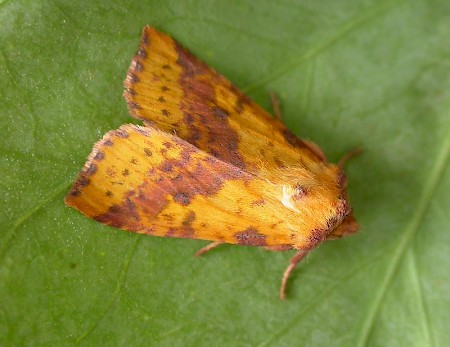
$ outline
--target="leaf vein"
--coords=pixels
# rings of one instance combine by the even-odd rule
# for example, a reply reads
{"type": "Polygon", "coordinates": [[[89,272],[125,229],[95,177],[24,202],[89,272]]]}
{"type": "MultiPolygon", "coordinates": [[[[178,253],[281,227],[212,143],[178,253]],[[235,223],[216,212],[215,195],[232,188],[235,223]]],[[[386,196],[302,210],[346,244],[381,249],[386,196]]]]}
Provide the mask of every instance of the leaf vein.
{"type": "Polygon", "coordinates": [[[335,32],[335,34],[323,40],[316,45],[307,50],[303,54],[287,63],[286,65],[277,71],[256,83],[242,89],[244,93],[250,93],[253,91],[258,89],[272,81],[288,73],[296,68],[304,62],[317,56],[324,51],[330,48],[337,42],[356,29],[376,17],[401,0],[391,0],[380,3],[359,15],[354,17],[345,23],[338,29],[335,32]]]}
{"type": "Polygon", "coordinates": [[[76,339],[75,344],[78,345],[89,335],[96,329],[99,324],[107,314],[112,307],[115,302],[122,292],[125,284],[126,279],[132,259],[137,249],[138,244],[142,238],[138,234],[136,238],[130,247],[129,255],[125,259],[117,283],[118,283],[114,291],[111,295],[108,302],[100,314],[90,327],[76,339]]]}
{"type": "Polygon", "coordinates": [[[424,333],[425,337],[426,345],[431,347],[435,345],[434,344],[432,339],[430,319],[427,313],[428,312],[424,298],[423,290],[419,278],[419,274],[418,276],[419,271],[417,266],[416,255],[413,247],[411,250],[411,264],[412,272],[411,270],[412,278],[412,282],[417,291],[419,303],[418,302],[419,308],[419,313],[422,319],[421,320],[424,324],[424,333]]]}
{"type": "Polygon", "coordinates": [[[387,292],[393,281],[396,273],[407,250],[418,231],[421,224],[432,201],[432,197],[444,175],[445,169],[448,165],[450,154],[450,132],[447,136],[440,152],[437,157],[429,179],[426,183],[424,191],[415,210],[412,218],[405,230],[404,236],[400,241],[386,271],[386,274],[382,282],[379,290],[372,305],[369,309],[367,318],[363,324],[361,332],[358,341],[357,346],[367,346],[376,320],[387,292]]]}
{"type": "Polygon", "coordinates": [[[46,196],[39,202],[38,202],[32,207],[24,213],[13,222],[11,227],[6,231],[6,235],[3,244],[1,249],[0,247],[0,259],[3,257],[8,247],[9,243],[14,236],[19,226],[20,226],[33,216],[37,212],[43,207],[51,200],[62,192],[68,189],[73,182],[68,183],[65,181],[59,185],[54,189],[46,196]]]}

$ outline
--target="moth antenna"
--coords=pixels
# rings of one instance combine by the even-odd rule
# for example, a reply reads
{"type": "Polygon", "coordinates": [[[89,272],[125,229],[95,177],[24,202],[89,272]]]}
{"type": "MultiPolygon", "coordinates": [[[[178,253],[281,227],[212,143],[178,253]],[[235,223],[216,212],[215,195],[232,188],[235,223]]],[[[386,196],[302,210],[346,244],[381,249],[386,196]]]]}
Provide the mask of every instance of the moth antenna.
{"type": "Polygon", "coordinates": [[[282,113],[281,113],[279,100],[277,96],[274,92],[270,92],[270,95],[272,106],[273,111],[276,119],[282,121],[282,113]]]}
{"type": "Polygon", "coordinates": [[[360,147],[357,147],[355,148],[343,156],[339,161],[337,165],[338,165],[338,167],[342,169],[346,162],[356,156],[360,155],[363,151],[364,150],[360,147]]]}

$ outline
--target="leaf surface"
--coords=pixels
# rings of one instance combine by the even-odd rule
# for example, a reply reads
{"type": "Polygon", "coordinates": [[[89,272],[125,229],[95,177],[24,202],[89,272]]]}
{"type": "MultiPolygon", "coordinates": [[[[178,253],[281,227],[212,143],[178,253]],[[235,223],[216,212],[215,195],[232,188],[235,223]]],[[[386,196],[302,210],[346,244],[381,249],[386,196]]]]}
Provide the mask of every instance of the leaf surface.
{"type": "Polygon", "coordinates": [[[17,0],[0,2],[0,196],[0,345],[93,345],[280,346],[448,346],[450,342],[450,254],[449,249],[450,157],[450,7],[447,1],[256,1],[131,1],[121,4],[98,0],[87,2],[17,0]],[[122,95],[125,75],[145,24],[150,24],[170,34],[215,69],[221,72],[266,109],[270,109],[268,93],[273,90],[279,95],[285,122],[298,136],[317,142],[332,161],[360,144],[365,153],[347,165],[350,199],[363,230],[356,236],[323,244],[296,269],[284,303],[277,298],[282,273],[292,254],[268,252],[257,248],[224,246],[197,260],[193,255],[205,242],[142,236],[103,226],[64,206],[63,199],[95,142],[106,132],[130,121],[122,95]]]}

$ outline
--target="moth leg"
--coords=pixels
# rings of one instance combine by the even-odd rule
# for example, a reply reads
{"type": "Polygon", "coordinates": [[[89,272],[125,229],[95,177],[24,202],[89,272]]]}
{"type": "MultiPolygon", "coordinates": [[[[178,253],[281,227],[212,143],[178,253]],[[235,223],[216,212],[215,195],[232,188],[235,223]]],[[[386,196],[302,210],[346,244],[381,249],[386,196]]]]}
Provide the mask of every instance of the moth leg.
{"type": "Polygon", "coordinates": [[[282,116],[280,108],[279,100],[275,93],[274,92],[270,92],[270,95],[272,106],[273,111],[276,119],[282,121],[282,116]]]}
{"type": "Polygon", "coordinates": [[[211,243],[204,247],[203,247],[195,253],[195,256],[200,256],[214,248],[215,248],[223,243],[224,242],[216,241],[215,242],[211,242],[211,243]]]}
{"type": "Polygon", "coordinates": [[[355,148],[343,156],[339,161],[337,165],[338,165],[338,167],[342,169],[346,162],[356,156],[362,153],[362,148],[358,147],[356,148],[355,148]]]}
{"type": "Polygon", "coordinates": [[[291,258],[289,266],[285,270],[283,275],[282,282],[280,290],[280,298],[281,300],[285,300],[286,296],[286,288],[288,279],[298,263],[309,253],[309,250],[300,250],[291,258]]]}

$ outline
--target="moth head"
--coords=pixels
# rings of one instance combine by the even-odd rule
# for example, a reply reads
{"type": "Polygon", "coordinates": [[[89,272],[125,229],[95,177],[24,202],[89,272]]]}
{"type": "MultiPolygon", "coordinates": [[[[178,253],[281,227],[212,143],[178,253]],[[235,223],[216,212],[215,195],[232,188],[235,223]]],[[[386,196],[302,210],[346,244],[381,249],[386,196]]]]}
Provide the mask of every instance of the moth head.
{"type": "Polygon", "coordinates": [[[331,233],[328,237],[328,239],[336,239],[349,235],[356,233],[359,229],[359,224],[358,224],[351,211],[344,219],[331,233]]]}
{"type": "Polygon", "coordinates": [[[295,221],[298,223],[299,233],[296,233],[298,239],[294,242],[298,247],[306,249],[311,249],[317,246],[326,239],[337,238],[350,234],[355,233],[359,228],[358,224],[353,216],[346,190],[346,179],[342,170],[337,166],[329,164],[320,167],[320,170],[311,170],[306,174],[299,175],[296,180],[291,180],[281,186],[281,196],[280,200],[284,207],[295,213],[295,221]]]}
{"type": "Polygon", "coordinates": [[[339,190],[339,201],[337,205],[336,213],[336,217],[334,217],[334,223],[330,223],[330,230],[327,239],[335,239],[340,238],[344,236],[356,233],[359,229],[359,225],[353,215],[348,199],[347,190],[346,192],[347,184],[347,180],[343,170],[339,168],[337,176],[337,186],[339,190]]]}

